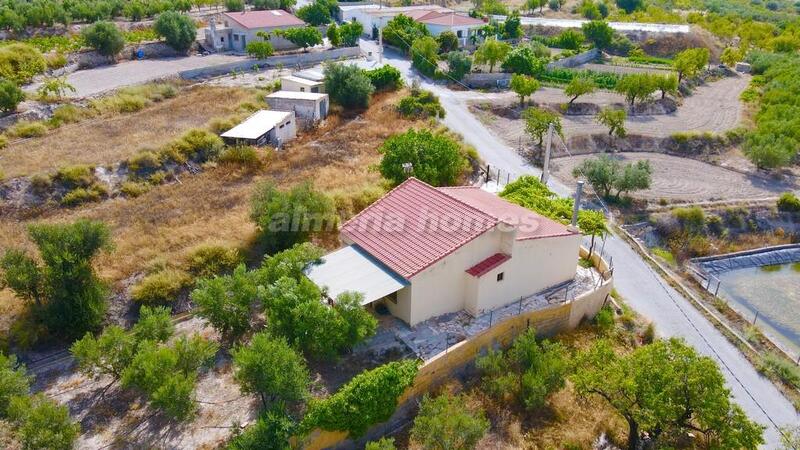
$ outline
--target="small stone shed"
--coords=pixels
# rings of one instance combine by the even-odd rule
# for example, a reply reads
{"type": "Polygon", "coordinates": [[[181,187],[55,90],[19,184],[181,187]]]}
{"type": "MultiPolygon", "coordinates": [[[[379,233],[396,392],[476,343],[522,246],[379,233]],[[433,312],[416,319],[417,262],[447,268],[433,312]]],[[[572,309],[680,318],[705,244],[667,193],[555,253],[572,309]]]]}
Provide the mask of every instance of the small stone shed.
{"type": "Polygon", "coordinates": [[[228,144],[237,145],[248,145],[263,146],[269,144],[279,147],[284,143],[296,138],[296,125],[294,111],[278,111],[260,110],[235,127],[220,135],[228,144]]]}
{"type": "Polygon", "coordinates": [[[307,79],[291,75],[289,76],[285,76],[281,78],[281,90],[295,92],[325,93],[324,82],[307,79]]]}
{"type": "Polygon", "coordinates": [[[297,118],[313,122],[321,120],[327,117],[329,106],[329,98],[328,94],[320,93],[285,91],[281,90],[273,93],[266,97],[266,101],[272,110],[279,111],[293,111],[297,118]]]}

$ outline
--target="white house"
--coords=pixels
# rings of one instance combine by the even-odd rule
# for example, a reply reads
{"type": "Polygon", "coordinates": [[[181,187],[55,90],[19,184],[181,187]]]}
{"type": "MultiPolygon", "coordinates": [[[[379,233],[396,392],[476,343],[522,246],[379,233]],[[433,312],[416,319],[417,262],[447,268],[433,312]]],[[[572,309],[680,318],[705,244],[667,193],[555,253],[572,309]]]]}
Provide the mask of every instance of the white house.
{"type": "Polygon", "coordinates": [[[269,43],[277,50],[282,50],[298,48],[296,45],[285,39],[274,35],[274,31],[282,29],[307,26],[305,22],[290,13],[283,10],[263,10],[259,11],[227,12],[220,14],[219,19],[213,18],[205,30],[205,44],[216,51],[228,51],[245,52],[247,43],[264,40],[257,34],[261,32],[270,33],[269,43]]]}
{"type": "Polygon", "coordinates": [[[445,31],[452,31],[459,39],[460,45],[466,45],[470,43],[470,37],[473,36],[477,39],[479,29],[486,24],[483,21],[438,5],[424,5],[400,7],[379,7],[373,4],[359,5],[349,5],[341,4],[340,8],[342,21],[356,20],[362,23],[366,34],[376,34],[378,30],[383,29],[389,21],[398,15],[403,14],[426,26],[431,35],[436,36],[445,31]]]}
{"type": "Polygon", "coordinates": [[[329,106],[329,95],[324,93],[319,93],[288,91],[281,90],[270,94],[264,98],[271,109],[279,111],[293,111],[298,118],[313,122],[319,121],[327,117],[329,106]]]}
{"type": "Polygon", "coordinates": [[[436,188],[411,177],[343,225],[340,230],[341,238],[347,246],[325,256],[320,264],[308,266],[305,273],[332,298],[347,290],[364,293],[363,305],[382,301],[393,315],[412,325],[442,314],[464,310],[474,315],[506,305],[555,285],[572,280],[576,275],[581,236],[578,231],[506,201],[477,187],[436,188]]]}
{"type": "Polygon", "coordinates": [[[317,81],[292,75],[281,77],[281,90],[285,91],[300,92],[321,93],[325,93],[324,84],[322,81],[317,81]]]}
{"type": "Polygon", "coordinates": [[[222,134],[221,137],[228,143],[261,146],[269,144],[279,147],[284,143],[296,137],[295,112],[287,111],[278,111],[260,110],[251,115],[243,122],[222,134]]]}

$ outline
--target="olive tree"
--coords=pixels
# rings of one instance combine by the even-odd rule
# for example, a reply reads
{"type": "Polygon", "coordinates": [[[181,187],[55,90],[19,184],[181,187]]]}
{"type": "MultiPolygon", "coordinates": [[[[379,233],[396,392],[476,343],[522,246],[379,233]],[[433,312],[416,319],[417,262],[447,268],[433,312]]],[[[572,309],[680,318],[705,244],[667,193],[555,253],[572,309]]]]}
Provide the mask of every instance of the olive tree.
{"type": "Polygon", "coordinates": [[[106,21],[99,21],[86,27],[82,30],[81,34],[85,42],[99,53],[104,56],[112,57],[117,55],[123,48],[125,44],[125,40],[120,30],[114,23],[106,21]]]}
{"type": "Polygon", "coordinates": [[[155,31],[159,36],[163,37],[168,45],[177,51],[182,52],[188,51],[197,39],[196,25],[194,21],[190,16],[174,11],[166,11],[159,15],[153,25],[155,31]]]}
{"type": "Polygon", "coordinates": [[[387,179],[396,185],[406,180],[409,176],[414,176],[427,183],[436,186],[446,186],[455,184],[467,166],[467,161],[458,143],[446,135],[433,133],[425,129],[418,131],[412,129],[404,133],[393,135],[384,142],[379,149],[383,156],[379,165],[380,172],[387,179]],[[407,163],[411,163],[411,171],[406,171],[407,163]]]}
{"type": "Polygon", "coordinates": [[[205,319],[226,338],[237,339],[250,328],[251,306],[258,298],[258,289],[253,274],[247,272],[246,268],[242,263],[229,275],[213,277],[199,280],[196,287],[191,294],[191,298],[197,308],[197,315],[205,319]]]}
{"type": "Polygon", "coordinates": [[[573,172],[574,177],[585,176],[594,189],[599,195],[609,198],[615,190],[614,199],[619,199],[621,195],[638,190],[648,189],[651,183],[652,169],[648,160],[638,161],[634,163],[629,163],[623,166],[619,160],[607,155],[602,155],[597,158],[584,160],[573,172]]]}
{"type": "Polygon", "coordinates": [[[562,136],[562,126],[559,116],[552,112],[538,108],[529,108],[523,112],[522,116],[525,121],[525,132],[537,141],[537,145],[542,146],[544,136],[547,132],[550,124],[553,124],[555,131],[562,136]]]}
{"type": "Polygon", "coordinates": [[[525,103],[525,98],[530,96],[540,88],[540,83],[534,78],[526,75],[514,74],[512,77],[510,84],[511,90],[519,96],[520,100],[520,107],[524,107],[525,103]]]}
{"type": "Polygon", "coordinates": [[[324,65],[324,78],[325,90],[329,95],[332,102],[339,104],[346,108],[366,108],[369,104],[370,97],[375,89],[368,75],[361,69],[354,65],[348,65],[340,63],[329,62],[324,65]]]}

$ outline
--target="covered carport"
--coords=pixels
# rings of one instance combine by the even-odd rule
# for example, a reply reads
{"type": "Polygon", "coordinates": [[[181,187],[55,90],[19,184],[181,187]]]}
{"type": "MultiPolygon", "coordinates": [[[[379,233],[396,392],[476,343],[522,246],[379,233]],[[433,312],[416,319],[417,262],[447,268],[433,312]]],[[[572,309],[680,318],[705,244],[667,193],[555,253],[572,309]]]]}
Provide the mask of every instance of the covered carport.
{"type": "Polygon", "coordinates": [[[367,305],[395,293],[409,285],[409,282],[382,264],[356,245],[351,245],[340,249],[324,256],[319,263],[311,265],[304,270],[308,278],[324,291],[329,299],[334,300],[342,293],[347,291],[358,292],[363,295],[362,305],[367,305]]]}

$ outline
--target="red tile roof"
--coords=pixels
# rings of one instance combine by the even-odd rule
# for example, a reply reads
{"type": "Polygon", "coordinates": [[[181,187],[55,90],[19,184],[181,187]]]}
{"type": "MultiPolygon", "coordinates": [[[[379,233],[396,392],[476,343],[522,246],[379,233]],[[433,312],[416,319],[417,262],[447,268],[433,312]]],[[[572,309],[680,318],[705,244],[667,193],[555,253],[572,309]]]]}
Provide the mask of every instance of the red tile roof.
{"type": "Polygon", "coordinates": [[[565,226],[475,187],[435,188],[415,178],[410,178],[341,226],[342,235],[365,250],[401,276],[408,279],[419,273],[485,232],[502,223],[514,226],[517,230],[516,240],[564,236],[576,234],[565,226]]]}
{"type": "Polygon", "coordinates": [[[475,277],[480,277],[509,260],[512,256],[501,253],[496,253],[466,270],[467,273],[475,277]]]}
{"type": "Polygon", "coordinates": [[[283,10],[262,10],[260,11],[228,12],[223,13],[225,17],[230,19],[245,28],[249,29],[278,27],[289,26],[306,26],[305,22],[293,15],[283,10]]]}
{"type": "Polygon", "coordinates": [[[422,271],[493,227],[498,223],[497,219],[415,178],[410,178],[341,226],[341,233],[397,273],[407,279],[422,271]]]}
{"type": "Polygon", "coordinates": [[[419,18],[414,18],[419,22],[429,24],[447,26],[459,26],[482,25],[484,24],[483,20],[452,12],[448,13],[443,13],[434,11],[419,18]]]}
{"type": "Polygon", "coordinates": [[[528,209],[506,201],[495,195],[479,188],[480,187],[447,187],[439,188],[440,191],[480,210],[490,215],[499,221],[517,228],[516,240],[520,240],[564,236],[578,233],[568,229],[565,225],[540,215],[528,209]]]}

